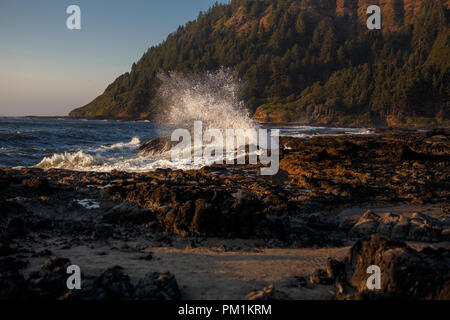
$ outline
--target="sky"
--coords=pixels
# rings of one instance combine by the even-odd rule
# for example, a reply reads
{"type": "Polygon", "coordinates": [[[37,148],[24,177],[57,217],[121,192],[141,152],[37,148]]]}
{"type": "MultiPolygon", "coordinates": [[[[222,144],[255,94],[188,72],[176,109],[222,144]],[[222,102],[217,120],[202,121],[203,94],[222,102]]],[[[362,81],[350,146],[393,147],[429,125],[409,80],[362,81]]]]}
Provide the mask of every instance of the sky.
{"type": "MultiPolygon", "coordinates": [[[[67,115],[72,109],[85,105],[102,93],[107,86],[118,76],[130,70],[132,63],[139,60],[148,48],[161,42],[180,25],[195,19],[200,11],[205,11],[218,0],[51,0],[0,0],[0,116],[24,116],[28,115],[57,116],[67,115]],[[81,30],[69,30],[65,24],[70,15],[65,12],[69,5],[78,5],[81,10],[81,30]]],[[[229,2],[224,0],[217,2],[229,2]]]]}

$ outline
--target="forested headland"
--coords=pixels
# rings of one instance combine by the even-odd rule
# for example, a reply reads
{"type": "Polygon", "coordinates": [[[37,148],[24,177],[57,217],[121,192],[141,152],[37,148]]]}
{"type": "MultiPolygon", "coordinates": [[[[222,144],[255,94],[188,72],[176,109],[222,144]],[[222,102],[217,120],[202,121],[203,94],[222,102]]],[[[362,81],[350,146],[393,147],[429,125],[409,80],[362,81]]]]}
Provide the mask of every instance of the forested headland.
{"type": "Polygon", "coordinates": [[[227,4],[216,4],[206,12],[201,12],[196,20],[181,26],[162,43],[149,49],[132,67],[130,72],[123,74],[107,87],[104,93],[85,106],[72,111],[69,116],[80,118],[139,119],[159,121],[167,106],[161,102],[157,93],[159,84],[158,72],[171,70],[183,73],[201,72],[226,67],[236,71],[243,81],[242,98],[255,119],[262,122],[292,122],[345,125],[390,125],[409,126],[448,125],[450,112],[449,92],[450,38],[448,23],[450,0],[391,0],[385,1],[369,0],[301,0],[297,1],[277,0],[264,1],[246,0],[234,0],[227,4]],[[382,30],[367,30],[367,6],[379,3],[382,14],[382,30]]]}

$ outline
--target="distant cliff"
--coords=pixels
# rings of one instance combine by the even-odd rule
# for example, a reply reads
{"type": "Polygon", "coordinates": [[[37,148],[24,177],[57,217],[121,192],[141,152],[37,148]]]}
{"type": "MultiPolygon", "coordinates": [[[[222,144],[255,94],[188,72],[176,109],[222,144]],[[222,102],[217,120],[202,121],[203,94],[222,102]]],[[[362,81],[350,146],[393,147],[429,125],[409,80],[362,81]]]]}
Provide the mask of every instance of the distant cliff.
{"type": "Polygon", "coordinates": [[[216,5],[167,37],[163,43],[149,49],[137,63],[133,64],[131,71],[120,76],[102,94],[87,105],[72,111],[70,117],[128,119],[146,119],[158,121],[165,107],[158,99],[157,90],[159,83],[156,75],[160,71],[174,70],[185,73],[216,69],[222,66],[230,67],[237,71],[246,84],[243,93],[243,99],[256,120],[266,122],[300,122],[357,125],[365,124],[380,125],[421,125],[448,124],[450,108],[449,98],[450,36],[448,23],[450,0],[273,0],[269,1],[235,0],[226,5],[216,5]],[[382,30],[366,30],[367,7],[374,4],[380,5],[382,14],[382,30]]]}

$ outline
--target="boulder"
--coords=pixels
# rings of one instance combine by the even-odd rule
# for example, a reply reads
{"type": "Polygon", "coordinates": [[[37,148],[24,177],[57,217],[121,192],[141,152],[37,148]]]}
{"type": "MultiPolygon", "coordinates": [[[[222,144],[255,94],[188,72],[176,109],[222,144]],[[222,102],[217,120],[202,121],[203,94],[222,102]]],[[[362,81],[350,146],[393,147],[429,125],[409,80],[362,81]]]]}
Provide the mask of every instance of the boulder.
{"type": "Polygon", "coordinates": [[[379,223],[379,221],[378,221],[380,217],[372,211],[368,209],[361,217],[351,230],[351,232],[360,235],[367,235],[374,234],[376,231],[378,227],[379,223]]]}
{"type": "Polygon", "coordinates": [[[351,233],[358,236],[364,236],[377,235],[396,240],[402,240],[428,242],[434,242],[441,241],[442,237],[442,223],[438,220],[421,213],[414,213],[411,218],[390,213],[386,213],[381,217],[369,210],[363,215],[351,229],[351,233]]]}
{"type": "Polygon", "coordinates": [[[161,273],[156,272],[147,274],[143,279],[140,279],[135,288],[135,293],[134,298],[137,300],[177,300],[181,299],[181,295],[175,276],[168,272],[166,273],[161,273]]]}
{"type": "Polygon", "coordinates": [[[139,148],[139,153],[150,155],[159,154],[171,150],[174,146],[178,144],[178,141],[172,142],[170,136],[167,136],[163,137],[157,137],[147,141],[141,144],[139,148]]]}
{"type": "Polygon", "coordinates": [[[28,280],[28,287],[35,297],[46,300],[53,300],[58,299],[64,295],[68,291],[66,283],[67,279],[67,267],[71,264],[69,259],[56,257],[52,257],[45,262],[40,271],[36,271],[31,273],[28,280]]]}
{"type": "Polygon", "coordinates": [[[108,269],[95,279],[92,285],[92,287],[86,298],[96,300],[127,300],[132,299],[134,292],[134,288],[130,281],[130,278],[122,272],[123,268],[119,266],[115,266],[108,269]]]}
{"type": "Polygon", "coordinates": [[[334,283],[334,279],[330,278],[328,274],[327,270],[321,269],[316,269],[311,273],[310,278],[310,282],[313,284],[331,285],[334,283]]]}
{"type": "Polygon", "coordinates": [[[405,243],[372,236],[369,240],[359,241],[352,247],[346,268],[348,283],[360,293],[357,297],[365,297],[413,299],[450,299],[450,249],[435,249],[428,247],[420,251],[407,247],[405,243]],[[381,271],[381,289],[373,291],[369,290],[366,283],[368,278],[367,268],[372,265],[377,265],[381,271]]]}

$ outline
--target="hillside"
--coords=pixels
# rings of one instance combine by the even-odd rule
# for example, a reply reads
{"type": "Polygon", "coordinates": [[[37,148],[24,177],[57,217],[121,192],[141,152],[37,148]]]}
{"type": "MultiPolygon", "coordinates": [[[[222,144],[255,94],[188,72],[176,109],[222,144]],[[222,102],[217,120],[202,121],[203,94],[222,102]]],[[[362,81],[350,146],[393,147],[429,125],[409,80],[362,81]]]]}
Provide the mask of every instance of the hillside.
{"type": "Polygon", "coordinates": [[[71,112],[70,117],[160,120],[165,108],[157,96],[158,72],[173,70],[184,73],[213,70],[223,66],[233,68],[247,84],[242,92],[244,101],[256,120],[266,122],[295,122],[358,125],[364,124],[379,125],[448,125],[450,110],[449,96],[450,36],[448,23],[450,0],[300,0],[296,1],[278,0],[263,1],[245,0],[233,0],[230,4],[214,6],[205,13],[200,13],[196,20],[180,27],[161,44],[149,49],[137,63],[133,64],[131,71],[122,75],[106,88],[105,92],[90,103],[71,112]],[[366,8],[372,4],[379,4],[383,13],[382,30],[366,30],[366,8]]]}

